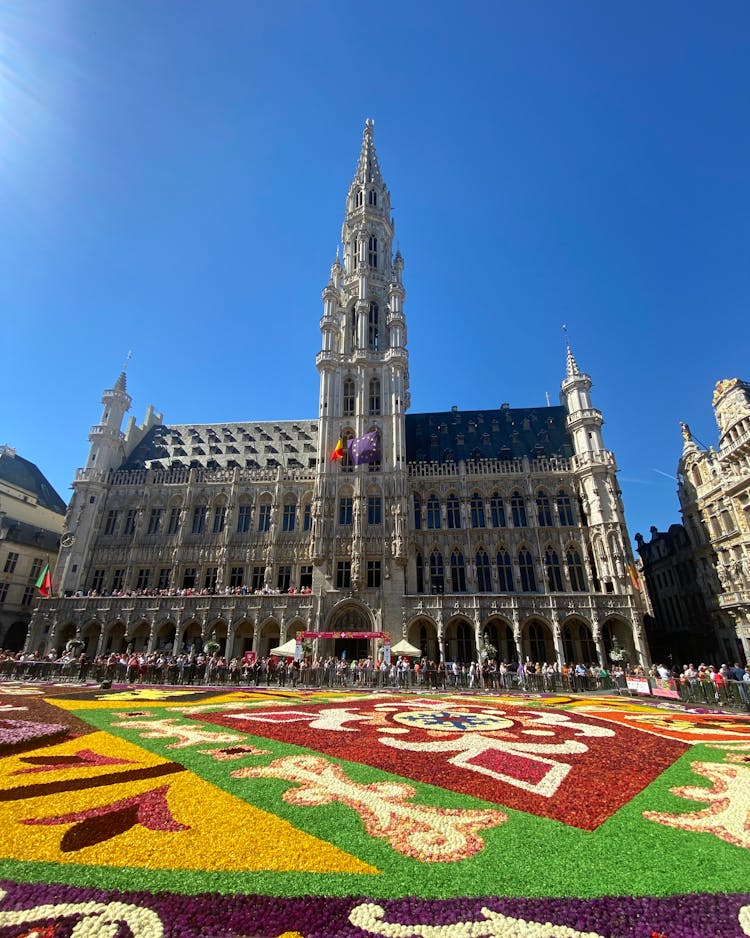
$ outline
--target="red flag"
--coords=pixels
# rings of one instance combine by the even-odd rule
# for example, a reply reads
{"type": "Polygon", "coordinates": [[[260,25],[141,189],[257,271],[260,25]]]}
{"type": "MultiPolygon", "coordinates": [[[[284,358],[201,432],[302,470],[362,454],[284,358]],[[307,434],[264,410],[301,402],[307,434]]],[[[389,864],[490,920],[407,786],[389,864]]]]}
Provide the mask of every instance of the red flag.
{"type": "Polygon", "coordinates": [[[342,459],[345,451],[343,441],[344,440],[340,437],[332,454],[330,458],[331,461],[336,461],[342,459]]]}

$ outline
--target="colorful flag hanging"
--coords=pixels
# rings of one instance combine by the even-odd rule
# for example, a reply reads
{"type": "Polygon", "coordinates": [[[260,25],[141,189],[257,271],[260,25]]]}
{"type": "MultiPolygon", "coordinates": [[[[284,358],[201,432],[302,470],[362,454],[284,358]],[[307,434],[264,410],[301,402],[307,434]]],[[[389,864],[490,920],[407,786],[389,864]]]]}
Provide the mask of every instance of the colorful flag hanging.
{"type": "Polygon", "coordinates": [[[342,459],[344,454],[344,447],[343,440],[340,436],[332,454],[330,458],[331,461],[336,461],[342,459]]]}
{"type": "Polygon", "coordinates": [[[373,430],[361,436],[348,441],[347,447],[350,460],[353,465],[368,464],[377,463],[381,461],[381,455],[380,434],[379,430],[373,430]]]}
{"type": "Polygon", "coordinates": [[[627,564],[627,568],[630,579],[632,585],[635,590],[640,591],[640,583],[635,566],[632,562],[627,564]]]}
{"type": "Polygon", "coordinates": [[[51,594],[51,578],[49,564],[46,564],[39,577],[36,583],[36,587],[40,595],[44,598],[48,598],[51,594]]]}

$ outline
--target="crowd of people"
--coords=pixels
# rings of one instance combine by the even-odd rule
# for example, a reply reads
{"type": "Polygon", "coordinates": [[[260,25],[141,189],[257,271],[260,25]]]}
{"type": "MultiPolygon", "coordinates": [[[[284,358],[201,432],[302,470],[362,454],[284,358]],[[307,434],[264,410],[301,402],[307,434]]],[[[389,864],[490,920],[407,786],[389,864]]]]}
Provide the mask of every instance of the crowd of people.
{"type": "Polygon", "coordinates": [[[153,597],[223,596],[238,595],[309,595],[313,592],[309,586],[300,586],[290,585],[287,589],[283,589],[267,586],[252,588],[245,585],[235,587],[211,588],[207,587],[200,589],[189,587],[174,589],[158,589],[154,588],[136,589],[120,589],[109,592],[91,589],[86,591],[79,590],[71,595],[75,598],[86,599],[90,598],[153,597]]]}
{"type": "Polygon", "coordinates": [[[649,680],[675,689],[683,699],[720,703],[733,701],[745,706],[750,705],[750,665],[691,665],[669,668],[660,663],[647,668],[613,663],[611,670],[598,664],[498,661],[448,662],[402,656],[387,662],[384,658],[304,657],[300,660],[274,655],[258,656],[251,654],[226,658],[220,651],[201,651],[194,648],[176,655],[166,650],[113,652],[92,658],[74,646],[61,655],[0,651],[0,679],[91,681],[129,684],[287,686],[345,688],[349,687],[442,690],[553,692],[583,692],[627,689],[629,677],[649,680]]]}

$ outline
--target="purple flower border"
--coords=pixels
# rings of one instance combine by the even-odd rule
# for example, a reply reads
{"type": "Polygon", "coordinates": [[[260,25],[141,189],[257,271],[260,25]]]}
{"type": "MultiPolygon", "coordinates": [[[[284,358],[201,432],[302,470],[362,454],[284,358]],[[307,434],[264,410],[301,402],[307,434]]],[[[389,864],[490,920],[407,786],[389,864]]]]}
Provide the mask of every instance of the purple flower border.
{"type": "MultiPolygon", "coordinates": [[[[738,919],[740,908],[750,905],[750,894],[694,894],[666,897],[615,897],[595,899],[507,899],[490,897],[477,899],[425,900],[417,898],[375,900],[364,897],[330,897],[311,896],[290,898],[250,895],[203,894],[191,896],[168,893],[122,892],[85,889],[67,885],[24,884],[2,881],[0,886],[7,894],[0,904],[0,911],[26,909],[49,903],[122,902],[154,911],[162,921],[165,938],[232,938],[236,936],[274,938],[288,931],[298,931],[306,938],[365,938],[368,933],[350,923],[349,914],[357,905],[373,901],[384,909],[384,921],[409,925],[417,924],[446,925],[485,919],[480,910],[484,907],[518,919],[564,925],[582,931],[592,931],[609,938],[650,938],[655,931],[671,938],[705,938],[709,935],[720,935],[724,938],[746,938],[738,919]]],[[[59,919],[57,935],[68,936],[77,918],[59,919]]],[[[0,927],[0,938],[18,935],[18,926],[0,927]]],[[[122,927],[118,938],[126,938],[127,928],[122,927]]]]}

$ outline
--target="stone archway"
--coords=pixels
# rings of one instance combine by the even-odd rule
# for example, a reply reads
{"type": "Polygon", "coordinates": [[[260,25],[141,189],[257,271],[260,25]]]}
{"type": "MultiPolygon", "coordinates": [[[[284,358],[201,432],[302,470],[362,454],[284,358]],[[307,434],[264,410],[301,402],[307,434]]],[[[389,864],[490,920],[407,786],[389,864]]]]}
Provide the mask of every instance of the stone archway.
{"type": "Polygon", "coordinates": [[[518,654],[512,627],[508,621],[500,617],[494,616],[487,621],[482,630],[482,635],[484,642],[493,645],[497,651],[493,657],[499,662],[508,662],[517,660],[518,654]]]}
{"type": "Polygon", "coordinates": [[[597,647],[590,627],[583,619],[576,617],[571,617],[563,623],[561,634],[564,652],[565,662],[569,664],[583,663],[588,665],[599,663],[599,656],[597,647]]]}
{"type": "Polygon", "coordinates": [[[449,621],[445,628],[445,636],[444,645],[446,662],[456,662],[460,664],[466,664],[477,659],[477,654],[474,623],[462,616],[456,616],[449,621]]]}
{"type": "Polygon", "coordinates": [[[243,619],[234,626],[233,633],[232,647],[227,650],[227,657],[231,659],[233,657],[242,658],[245,653],[253,650],[254,627],[251,621],[243,619]]]}
{"type": "Polygon", "coordinates": [[[259,638],[259,657],[266,657],[270,654],[271,649],[279,645],[280,633],[280,627],[277,621],[271,618],[265,621],[260,629],[259,638]]]}
{"type": "Polygon", "coordinates": [[[159,624],[156,629],[155,638],[155,649],[171,655],[173,651],[176,633],[176,626],[174,622],[169,619],[159,624]]]}
{"type": "Polygon", "coordinates": [[[548,663],[557,661],[557,655],[555,650],[553,633],[550,625],[539,617],[535,616],[526,621],[522,629],[522,649],[525,658],[529,658],[532,663],[548,663]]]}
{"type": "Polygon", "coordinates": [[[440,658],[440,653],[437,624],[429,617],[423,615],[418,617],[409,624],[406,635],[408,641],[416,647],[420,648],[421,656],[426,658],[430,661],[438,662],[440,658]]]}
{"type": "Polygon", "coordinates": [[[83,642],[83,646],[81,648],[81,652],[86,654],[89,658],[94,659],[98,647],[102,629],[101,624],[96,621],[91,621],[81,630],[80,637],[83,642]]]}
{"type": "MultiPolygon", "coordinates": [[[[334,607],[330,616],[327,630],[336,633],[359,632],[367,632],[376,631],[371,613],[364,605],[356,602],[344,602],[334,607]]],[[[365,638],[356,638],[345,635],[338,635],[333,638],[333,655],[338,658],[345,656],[348,660],[370,657],[376,657],[373,650],[372,640],[365,638]]]]}

